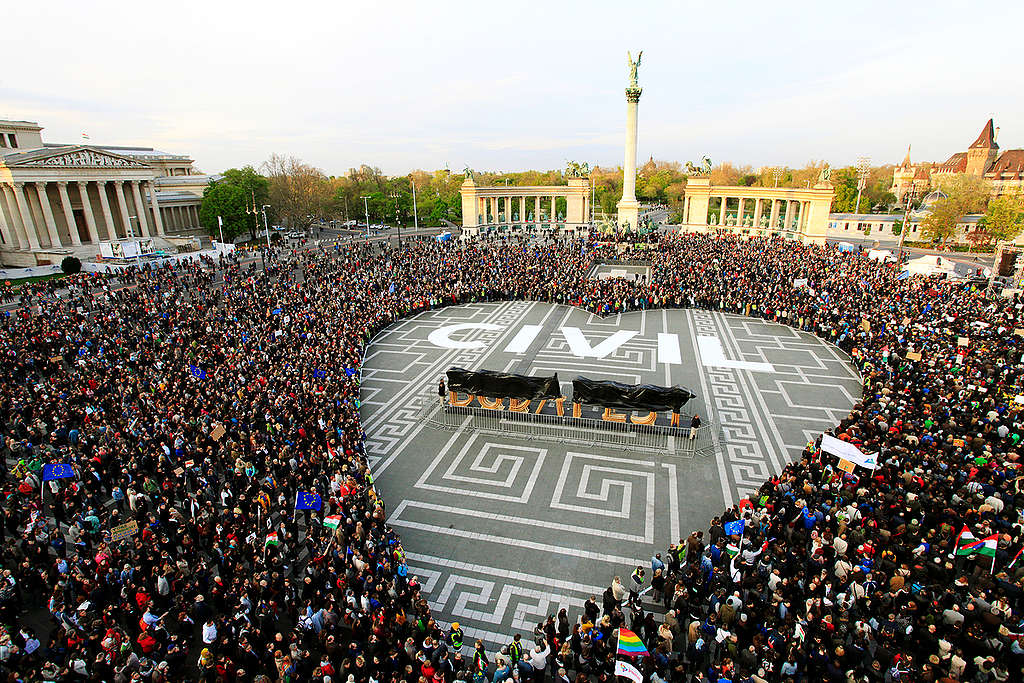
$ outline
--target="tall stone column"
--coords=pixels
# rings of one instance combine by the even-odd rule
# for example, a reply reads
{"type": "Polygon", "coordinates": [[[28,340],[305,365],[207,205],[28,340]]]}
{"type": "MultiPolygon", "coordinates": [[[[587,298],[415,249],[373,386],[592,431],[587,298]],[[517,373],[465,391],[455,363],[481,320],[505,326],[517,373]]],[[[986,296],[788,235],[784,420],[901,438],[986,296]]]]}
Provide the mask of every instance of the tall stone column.
{"type": "Polygon", "coordinates": [[[536,198],[535,196],[534,218],[534,222],[540,224],[540,209],[541,199],[538,195],[536,198]]]}
{"type": "Polygon", "coordinates": [[[779,201],[775,199],[772,200],[770,214],[769,227],[773,230],[777,230],[779,226],[778,227],[779,205],[779,201]]]}
{"type": "Polygon", "coordinates": [[[520,221],[521,225],[526,223],[526,199],[524,195],[519,198],[520,207],[519,211],[520,221]]]}
{"type": "Polygon", "coordinates": [[[90,243],[94,244],[98,244],[100,240],[90,199],[88,193],[88,182],[84,181],[77,181],[79,191],[84,211],[87,229],[89,235],[90,243]]]}
{"type": "Polygon", "coordinates": [[[81,246],[81,241],[76,224],[67,191],[67,181],[59,181],[57,184],[62,208],[68,228],[71,241],[74,246],[81,246]]]}
{"type": "Polygon", "coordinates": [[[31,249],[36,250],[41,248],[35,223],[25,193],[24,183],[15,183],[15,194],[18,206],[27,235],[28,242],[31,249]]]}
{"type": "Polygon", "coordinates": [[[784,228],[787,232],[792,229],[793,202],[787,199],[786,203],[785,220],[784,228]]]}
{"type": "Polygon", "coordinates": [[[10,248],[18,248],[18,240],[17,229],[14,223],[14,211],[9,209],[7,199],[6,184],[0,190],[0,234],[2,234],[4,244],[10,248]],[[8,225],[6,208],[7,206],[12,217],[10,226],[8,225]]]}
{"type": "Polygon", "coordinates": [[[152,235],[147,215],[148,212],[142,200],[140,189],[140,181],[130,181],[135,208],[139,223],[140,229],[143,235],[148,237],[152,235]]]}
{"type": "Polygon", "coordinates": [[[760,221],[762,209],[762,198],[756,198],[755,203],[754,213],[752,221],[754,227],[760,230],[761,226],[760,221]]]}
{"type": "Polygon", "coordinates": [[[122,219],[126,237],[131,234],[138,238],[139,234],[138,227],[132,224],[123,188],[125,181],[114,181],[115,194],[118,204],[119,211],[122,219]]]}
{"type": "Polygon", "coordinates": [[[16,183],[2,185],[6,202],[10,212],[20,250],[26,251],[31,248],[28,238],[28,227],[21,213],[20,204],[17,198],[19,190],[16,183]]]}
{"type": "Polygon", "coordinates": [[[47,182],[33,182],[39,202],[43,219],[45,224],[48,236],[50,248],[63,246],[58,232],[46,189],[47,182]]]}
{"type": "Polygon", "coordinates": [[[112,241],[117,239],[116,228],[111,211],[108,197],[106,191],[106,185],[108,181],[102,180],[96,182],[99,195],[102,212],[104,217],[106,232],[108,239],[112,241]]]}
{"type": "Polygon", "coordinates": [[[726,218],[728,198],[724,196],[721,199],[720,208],[720,212],[718,224],[721,226],[725,226],[726,222],[726,218]]]}
{"type": "Polygon", "coordinates": [[[638,103],[642,93],[642,89],[632,82],[625,92],[627,104],[626,137],[624,161],[623,194],[617,205],[618,216],[617,221],[620,226],[627,223],[634,229],[638,228],[639,206],[635,194],[638,112],[638,103]]]}
{"type": "Polygon", "coordinates": [[[162,217],[156,194],[156,188],[153,181],[148,181],[148,187],[149,199],[153,220],[156,227],[156,231],[158,235],[163,236],[165,233],[162,217]]]}
{"type": "Polygon", "coordinates": [[[737,227],[743,227],[743,220],[744,198],[739,196],[738,201],[736,224],[737,227]]]}

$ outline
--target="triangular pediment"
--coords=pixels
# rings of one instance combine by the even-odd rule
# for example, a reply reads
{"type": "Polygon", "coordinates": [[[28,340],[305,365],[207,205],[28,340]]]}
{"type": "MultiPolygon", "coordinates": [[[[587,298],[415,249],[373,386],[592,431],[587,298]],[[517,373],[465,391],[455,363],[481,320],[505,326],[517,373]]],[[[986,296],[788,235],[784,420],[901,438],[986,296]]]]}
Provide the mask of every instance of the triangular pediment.
{"type": "Polygon", "coordinates": [[[149,168],[149,166],[132,158],[85,146],[76,146],[65,148],[36,150],[8,157],[7,165],[11,167],[114,168],[149,168]]]}

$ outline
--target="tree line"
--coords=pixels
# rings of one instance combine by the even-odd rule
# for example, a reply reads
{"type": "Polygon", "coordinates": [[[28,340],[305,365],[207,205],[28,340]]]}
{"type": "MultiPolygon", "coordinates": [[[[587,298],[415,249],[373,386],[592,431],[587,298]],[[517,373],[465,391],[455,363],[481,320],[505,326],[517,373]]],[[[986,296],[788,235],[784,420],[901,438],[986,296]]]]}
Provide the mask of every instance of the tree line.
{"type": "MultiPolygon", "coordinates": [[[[228,170],[206,188],[200,212],[201,223],[216,234],[219,215],[222,219],[225,239],[262,231],[265,211],[267,224],[299,229],[322,222],[355,220],[372,224],[438,226],[462,223],[460,187],[467,175],[444,169],[431,172],[419,170],[400,176],[385,176],[379,168],[363,164],[340,176],[328,176],[321,170],[291,156],[273,155],[259,166],[228,170]],[[413,195],[415,186],[415,220],[413,195]]],[[[928,240],[945,241],[955,234],[957,222],[967,213],[987,211],[981,230],[972,236],[977,240],[1011,239],[1020,232],[1022,212],[1020,197],[1006,197],[990,200],[984,181],[956,176],[946,184],[947,196],[930,206],[931,214],[921,222],[928,240]]],[[[815,185],[826,162],[811,161],[801,168],[738,166],[728,162],[713,166],[709,178],[712,185],[803,188],[815,185]]],[[[636,196],[641,202],[663,204],[670,208],[670,223],[680,220],[688,175],[680,163],[650,160],[637,169],[636,196]]],[[[885,213],[894,209],[897,198],[889,191],[894,166],[869,167],[860,196],[860,213],[885,213]]],[[[477,184],[487,186],[564,185],[568,179],[564,170],[509,172],[484,171],[473,174],[477,184]]],[[[622,168],[597,166],[590,171],[596,212],[613,215],[622,191],[622,168]]],[[[851,213],[857,208],[858,172],[853,166],[831,169],[831,182],[835,188],[832,212],[851,213]]],[[[564,212],[564,198],[559,209],[564,212]]]]}

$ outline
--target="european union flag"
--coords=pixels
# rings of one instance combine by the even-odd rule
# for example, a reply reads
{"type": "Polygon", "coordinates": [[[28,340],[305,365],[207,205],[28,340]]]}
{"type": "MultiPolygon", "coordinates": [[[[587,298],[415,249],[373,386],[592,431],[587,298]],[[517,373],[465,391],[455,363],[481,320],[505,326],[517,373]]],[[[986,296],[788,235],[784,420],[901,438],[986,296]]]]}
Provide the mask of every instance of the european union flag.
{"type": "Polygon", "coordinates": [[[394,283],[391,283],[390,287],[389,288],[389,294],[393,294],[395,290],[396,287],[394,283]]]}
{"type": "Polygon", "coordinates": [[[321,369],[314,369],[313,372],[313,376],[316,378],[321,378],[326,377],[327,374],[325,370],[321,369]]]}
{"type": "Polygon", "coordinates": [[[744,533],[745,525],[745,519],[740,519],[728,523],[724,525],[724,530],[727,535],[741,535],[744,533]]]}
{"type": "Polygon", "coordinates": [[[279,307],[272,310],[272,314],[277,315],[282,313],[282,309],[279,307]]]}
{"type": "Polygon", "coordinates": [[[345,372],[347,376],[351,377],[357,374],[357,371],[353,368],[346,368],[345,372]]]}
{"type": "Polygon", "coordinates": [[[189,370],[191,375],[201,380],[206,378],[206,371],[200,367],[195,365],[189,364],[189,370]]]}
{"type": "Polygon", "coordinates": [[[322,508],[322,501],[320,496],[315,493],[299,491],[297,494],[295,508],[297,510],[313,509],[318,510],[322,508]]]}
{"type": "Polygon", "coordinates": [[[48,481],[57,479],[73,477],[74,473],[72,466],[68,464],[57,463],[59,464],[44,464],[42,471],[42,477],[43,481],[48,481]]]}

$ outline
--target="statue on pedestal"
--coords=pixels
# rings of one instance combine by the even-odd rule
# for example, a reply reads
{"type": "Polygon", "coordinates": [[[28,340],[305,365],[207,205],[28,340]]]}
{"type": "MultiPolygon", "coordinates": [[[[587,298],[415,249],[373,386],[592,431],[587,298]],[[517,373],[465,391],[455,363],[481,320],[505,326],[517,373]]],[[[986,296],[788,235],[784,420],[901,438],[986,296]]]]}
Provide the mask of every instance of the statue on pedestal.
{"type": "Polygon", "coordinates": [[[638,59],[634,62],[631,57],[631,53],[627,51],[627,60],[630,70],[630,88],[638,88],[638,69],[640,65],[643,51],[641,50],[638,54],[638,59]]]}

